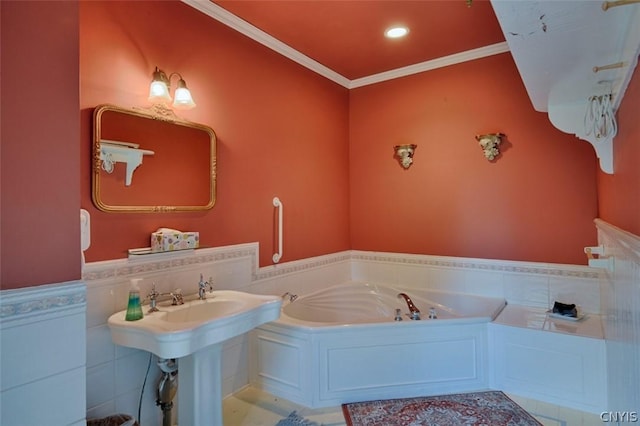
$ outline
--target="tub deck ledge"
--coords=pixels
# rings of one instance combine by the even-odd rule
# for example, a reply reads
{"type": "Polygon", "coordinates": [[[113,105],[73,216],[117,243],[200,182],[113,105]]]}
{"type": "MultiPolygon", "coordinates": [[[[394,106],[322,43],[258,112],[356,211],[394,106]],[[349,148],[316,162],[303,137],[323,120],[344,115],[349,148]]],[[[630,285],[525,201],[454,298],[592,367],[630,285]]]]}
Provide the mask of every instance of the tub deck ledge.
{"type": "Polygon", "coordinates": [[[496,324],[536,330],[553,332],[600,339],[604,339],[604,334],[602,322],[602,316],[598,314],[586,314],[585,317],[577,321],[548,317],[546,309],[520,305],[514,305],[508,304],[492,323],[496,324]]]}

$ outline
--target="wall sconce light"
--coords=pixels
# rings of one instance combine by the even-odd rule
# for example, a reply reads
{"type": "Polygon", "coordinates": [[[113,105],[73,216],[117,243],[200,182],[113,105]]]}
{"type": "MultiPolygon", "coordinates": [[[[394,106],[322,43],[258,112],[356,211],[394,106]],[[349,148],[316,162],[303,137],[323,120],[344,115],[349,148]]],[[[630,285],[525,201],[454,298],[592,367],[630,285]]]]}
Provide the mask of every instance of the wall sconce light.
{"type": "Polygon", "coordinates": [[[505,135],[501,133],[494,133],[490,134],[476,135],[475,138],[479,143],[484,152],[485,158],[490,161],[494,160],[500,153],[499,146],[502,141],[502,139],[505,135]]]}
{"type": "Polygon", "coordinates": [[[168,77],[165,72],[161,70],[156,66],[150,87],[149,96],[148,100],[155,103],[169,104],[172,100],[169,92],[170,86],[170,81],[173,76],[177,76],[179,78],[175,92],[172,106],[177,109],[183,109],[185,110],[194,108],[196,105],[186,85],[186,83],[179,73],[171,73],[168,77]]]}
{"type": "Polygon", "coordinates": [[[395,156],[398,160],[400,164],[404,169],[408,169],[411,165],[413,161],[414,152],[418,145],[412,144],[406,144],[404,145],[398,145],[394,146],[395,156]]]}

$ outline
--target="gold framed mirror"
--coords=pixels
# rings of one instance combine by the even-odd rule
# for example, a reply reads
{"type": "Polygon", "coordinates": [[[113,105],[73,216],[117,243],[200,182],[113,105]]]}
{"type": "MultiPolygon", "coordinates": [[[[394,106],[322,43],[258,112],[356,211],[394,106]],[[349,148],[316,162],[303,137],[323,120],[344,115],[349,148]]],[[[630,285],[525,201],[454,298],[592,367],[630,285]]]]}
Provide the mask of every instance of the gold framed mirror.
{"type": "Polygon", "coordinates": [[[107,104],[96,106],[93,114],[92,199],[97,208],[106,212],[165,212],[204,211],[212,208],[216,199],[216,135],[210,127],[178,118],[172,111],[161,105],[156,105],[149,109],[129,109],[107,104]]]}

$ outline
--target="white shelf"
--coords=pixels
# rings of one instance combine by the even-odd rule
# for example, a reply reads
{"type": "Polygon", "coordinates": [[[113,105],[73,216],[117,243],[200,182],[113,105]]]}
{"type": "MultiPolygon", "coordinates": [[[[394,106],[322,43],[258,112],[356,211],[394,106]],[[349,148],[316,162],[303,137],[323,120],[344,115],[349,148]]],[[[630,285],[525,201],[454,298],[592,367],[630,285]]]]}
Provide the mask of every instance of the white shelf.
{"type": "Polygon", "coordinates": [[[139,145],[133,143],[101,139],[100,142],[100,159],[102,162],[102,167],[107,173],[111,173],[115,164],[119,162],[126,164],[126,170],[125,185],[130,187],[132,180],[132,176],[135,169],[142,164],[142,159],[144,155],[154,155],[154,151],[142,149],[138,149],[139,145]]]}
{"type": "Polygon", "coordinates": [[[551,123],[561,131],[574,135],[592,144],[600,161],[601,170],[613,174],[613,142],[615,135],[601,138],[586,134],[584,119],[590,97],[611,94],[614,113],[620,105],[636,65],[640,48],[640,3],[611,8],[605,12],[600,1],[568,1],[524,0],[520,1],[490,0],[534,108],[538,111],[547,112],[551,123]],[[623,62],[623,67],[594,72],[594,67],[600,67],[623,62]]]}

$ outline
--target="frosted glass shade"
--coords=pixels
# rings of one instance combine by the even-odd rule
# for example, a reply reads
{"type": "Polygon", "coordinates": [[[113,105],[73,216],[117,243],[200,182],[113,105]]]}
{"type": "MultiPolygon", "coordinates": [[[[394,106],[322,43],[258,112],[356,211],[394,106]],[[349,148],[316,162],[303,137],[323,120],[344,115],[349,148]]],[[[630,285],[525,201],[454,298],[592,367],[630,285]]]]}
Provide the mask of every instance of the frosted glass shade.
{"type": "Polygon", "coordinates": [[[162,103],[167,103],[171,102],[171,98],[168,87],[166,83],[162,81],[154,80],[150,86],[149,96],[148,100],[155,103],[157,102],[162,103]]]}
{"type": "Polygon", "coordinates": [[[175,93],[175,98],[173,103],[173,107],[177,109],[190,109],[195,107],[196,105],[192,98],[191,94],[186,85],[186,82],[180,77],[175,93]]]}

